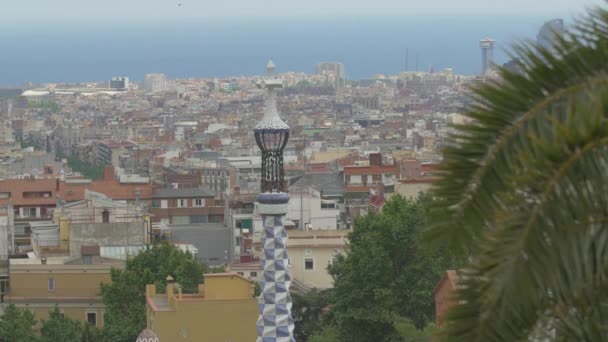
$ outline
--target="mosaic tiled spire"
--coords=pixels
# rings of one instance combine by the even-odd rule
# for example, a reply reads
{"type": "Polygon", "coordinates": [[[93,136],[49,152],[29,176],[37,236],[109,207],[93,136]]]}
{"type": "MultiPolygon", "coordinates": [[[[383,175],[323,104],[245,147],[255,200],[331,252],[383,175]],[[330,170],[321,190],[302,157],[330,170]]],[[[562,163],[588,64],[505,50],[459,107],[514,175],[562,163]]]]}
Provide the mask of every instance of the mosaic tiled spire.
{"type": "Polygon", "coordinates": [[[256,141],[262,152],[262,191],[257,197],[258,211],[261,215],[264,229],[261,240],[262,247],[261,264],[263,271],[263,276],[260,282],[261,294],[258,299],[259,315],[257,326],[258,335],[257,342],[296,342],[293,336],[294,326],[293,318],[291,314],[292,302],[289,292],[291,280],[287,270],[288,258],[286,245],[287,237],[283,222],[283,218],[287,212],[289,199],[284,187],[283,151],[289,136],[289,127],[280,119],[276,106],[276,96],[275,89],[282,87],[282,82],[274,77],[274,65],[271,60],[268,64],[268,77],[257,84],[266,91],[266,112],[264,117],[254,130],[256,141]]]}

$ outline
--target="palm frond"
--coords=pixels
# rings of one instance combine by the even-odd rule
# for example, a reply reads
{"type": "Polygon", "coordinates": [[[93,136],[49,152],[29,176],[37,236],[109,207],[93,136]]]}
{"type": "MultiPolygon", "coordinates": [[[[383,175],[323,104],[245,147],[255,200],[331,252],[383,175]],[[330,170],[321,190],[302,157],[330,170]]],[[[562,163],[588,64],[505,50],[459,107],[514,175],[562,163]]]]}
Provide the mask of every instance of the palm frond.
{"type": "Polygon", "coordinates": [[[608,284],[608,118],[608,11],[596,8],[586,17],[577,22],[575,30],[554,44],[555,53],[526,42],[513,48],[523,62],[523,75],[501,70],[501,80],[474,88],[477,103],[468,114],[472,124],[457,127],[450,147],[446,148],[441,180],[435,188],[435,195],[439,200],[432,211],[433,223],[427,232],[427,239],[471,256],[472,262],[460,275],[460,287],[457,292],[459,303],[451,313],[447,334],[449,341],[523,341],[552,331],[555,338],[574,338],[583,342],[606,333],[607,303],[602,294],[608,284]]]}

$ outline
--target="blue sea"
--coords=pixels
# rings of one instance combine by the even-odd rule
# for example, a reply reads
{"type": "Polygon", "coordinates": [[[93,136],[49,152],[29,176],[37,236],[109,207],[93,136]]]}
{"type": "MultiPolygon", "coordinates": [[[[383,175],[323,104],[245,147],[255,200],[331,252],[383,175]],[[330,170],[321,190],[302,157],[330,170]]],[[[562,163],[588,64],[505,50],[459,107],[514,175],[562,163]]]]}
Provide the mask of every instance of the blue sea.
{"type": "Polygon", "coordinates": [[[459,74],[479,74],[481,62],[479,40],[488,37],[497,40],[495,59],[499,64],[507,60],[506,51],[513,42],[524,39],[535,39],[538,30],[544,21],[552,18],[530,17],[413,17],[232,18],[219,18],[179,21],[120,22],[94,23],[61,23],[14,26],[0,26],[0,85],[19,85],[25,83],[94,81],[107,80],[114,76],[123,75],[140,81],[145,73],[165,73],[168,78],[205,77],[219,77],[262,74],[268,58],[274,59],[279,71],[294,71],[313,72],[315,64],[321,61],[343,61],[348,79],[367,79],[378,73],[392,74],[405,70],[408,49],[408,70],[415,70],[417,58],[419,70],[451,68],[459,74]]]}

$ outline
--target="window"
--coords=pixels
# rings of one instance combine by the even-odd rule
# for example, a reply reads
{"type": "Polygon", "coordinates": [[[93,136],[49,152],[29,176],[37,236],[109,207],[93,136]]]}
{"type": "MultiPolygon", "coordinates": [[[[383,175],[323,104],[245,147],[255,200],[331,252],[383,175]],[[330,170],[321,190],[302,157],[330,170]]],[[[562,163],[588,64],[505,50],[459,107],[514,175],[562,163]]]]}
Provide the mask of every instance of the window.
{"type": "Polygon", "coordinates": [[[336,204],[332,202],[327,202],[323,201],[321,204],[321,209],[336,209],[336,204]]]}
{"type": "Polygon", "coordinates": [[[104,209],[103,213],[102,211],[102,223],[109,223],[110,218],[110,214],[108,210],[107,209],[104,209]]]}
{"type": "Polygon", "coordinates": [[[83,264],[92,264],[92,256],[90,255],[84,255],[82,256],[83,262],[83,264]]]}
{"type": "Polygon", "coordinates": [[[350,184],[361,184],[362,182],[361,175],[351,175],[350,178],[350,184]]]}
{"type": "Polygon", "coordinates": [[[208,221],[208,217],[205,215],[193,215],[191,216],[190,217],[190,223],[207,223],[208,221]]]}
{"type": "Polygon", "coordinates": [[[257,277],[257,272],[250,272],[250,277],[253,278],[257,277]]]}
{"type": "Polygon", "coordinates": [[[55,291],[55,282],[54,278],[48,278],[48,291],[55,291]]]}
{"type": "Polygon", "coordinates": [[[225,220],[224,219],[223,215],[210,215],[208,218],[209,222],[212,223],[221,223],[225,220]]]}
{"type": "Polygon", "coordinates": [[[180,208],[187,208],[187,199],[178,199],[177,202],[177,207],[180,208]]]}
{"type": "Polygon", "coordinates": [[[0,294],[5,294],[8,292],[9,286],[9,280],[7,279],[0,279],[0,294]]]}
{"type": "Polygon", "coordinates": [[[205,205],[205,200],[201,198],[198,198],[194,200],[194,207],[204,207],[205,205]]]}
{"type": "Polygon", "coordinates": [[[158,200],[153,200],[152,203],[152,208],[159,208],[160,206],[160,201],[158,200]]]}
{"type": "Polygon", "coordinates": [[[23,217],[36,217],[36,208],[23,208],[23,217]]]}
{"type": "Polygon", "coordinates": [[[86,321],[90,324],[94,326],[98,325],[97,324],[97,313],[95,312],[87,312],[86,315],[86,321]]]}
{"type": "Polygon", "coordinates": [[[310,258],[305,258],[304,265],[305,270],[314,270],[314,259],[310,258]]]}
{"type": "Polygon", "coordinates": [[[168,200],[161,200],[161,208],[165,209],[168,208],[168,200]]]}
{"type": "Polygon", "coordinates": [[[172,224],[190,224],[191,222],[191,217],[189,216],[172,216],[171,221],[172,224]]]}

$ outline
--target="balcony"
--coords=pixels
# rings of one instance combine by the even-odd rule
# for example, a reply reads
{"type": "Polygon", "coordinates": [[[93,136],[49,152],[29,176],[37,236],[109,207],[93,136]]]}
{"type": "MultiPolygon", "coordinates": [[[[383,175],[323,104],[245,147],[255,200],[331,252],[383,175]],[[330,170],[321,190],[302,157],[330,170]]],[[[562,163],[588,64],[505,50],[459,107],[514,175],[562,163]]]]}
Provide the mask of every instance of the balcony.
{"type": "Polygon", "coordinates": [[[231,209],[231,214],[234,215],[252,215],[254,211],[254,208],[237,208],[235,209],[231,209]]]}

